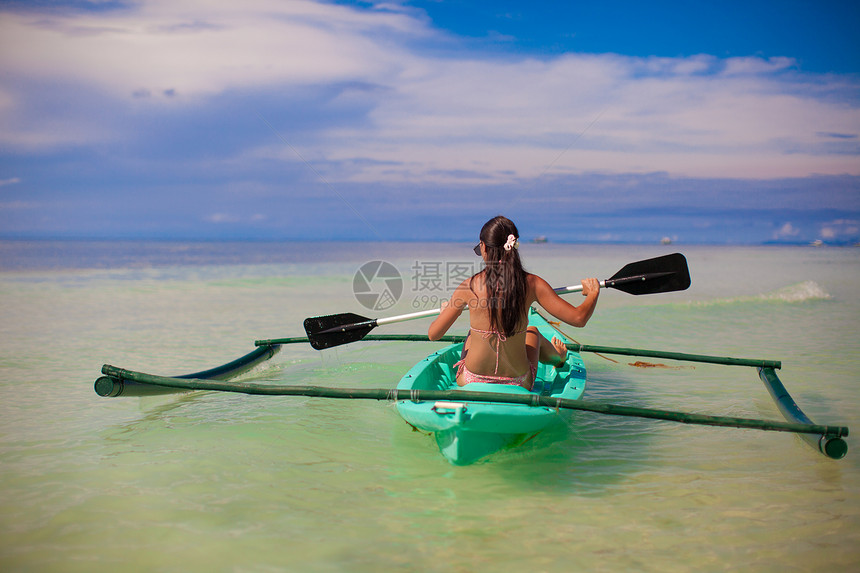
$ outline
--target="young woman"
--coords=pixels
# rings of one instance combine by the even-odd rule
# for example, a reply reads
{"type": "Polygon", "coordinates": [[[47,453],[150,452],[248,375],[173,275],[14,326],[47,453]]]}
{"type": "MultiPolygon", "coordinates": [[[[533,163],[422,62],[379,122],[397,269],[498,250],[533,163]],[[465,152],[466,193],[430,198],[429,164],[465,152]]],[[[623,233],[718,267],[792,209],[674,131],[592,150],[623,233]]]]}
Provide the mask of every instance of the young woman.
{"type": "Polygon", "coordinates": [[[600,287],[596,278],[582,280],[584,302],[578,306],[573,306],[558,296],[545,280],[524,270],[517,250],[519,233],[513,222],[502,216],[497,216],[486,223],[480,231],[480,242],[474,249],[484,259],[485,267],[458,287],[429,328],[428,335],[431,340],[437,340],[452,326],[465,308],[469,308],[470,334],[465,343],[462,359],[458,364],[457,382],[460,386],[473,382],[512,384],[532,389],[539,361],[560,366],[568,353],[564,344],[555,337],[551,342],[541,335],[535,327],[528,327],[527,311],[535,301],[557,318],[573,326],[582,327],[588,322],[596,306],[600,287]]]}

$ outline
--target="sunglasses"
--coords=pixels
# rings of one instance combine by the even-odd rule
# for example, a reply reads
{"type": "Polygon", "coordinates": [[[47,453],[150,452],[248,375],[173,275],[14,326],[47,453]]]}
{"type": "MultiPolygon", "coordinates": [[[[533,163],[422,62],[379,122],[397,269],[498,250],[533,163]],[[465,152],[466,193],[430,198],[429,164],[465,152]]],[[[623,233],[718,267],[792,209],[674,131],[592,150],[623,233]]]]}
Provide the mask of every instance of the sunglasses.
{"type": "Polygon", "coordinates": [[[479,242],[473,249],[476,255],[481,256],[481,245],[479,242]]]}

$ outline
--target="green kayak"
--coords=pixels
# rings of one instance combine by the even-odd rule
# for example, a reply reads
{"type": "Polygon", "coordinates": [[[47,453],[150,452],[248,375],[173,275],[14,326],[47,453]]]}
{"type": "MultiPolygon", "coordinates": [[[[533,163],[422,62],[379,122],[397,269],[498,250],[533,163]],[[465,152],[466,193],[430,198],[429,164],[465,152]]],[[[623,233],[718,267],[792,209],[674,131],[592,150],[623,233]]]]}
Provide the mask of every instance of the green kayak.
{"type": "MultiPolygon", "coordinates": [[[[499,450],[519,444],[559,420],[559,415],[555,408],[519,404],[487,403],[471,401],[422,401],[400,400],[396,405],[398,412],[405,421],[419,430],[433,433],[442,455],[454,465],[469,465],[499,450]]],[[[540,363],[532,392],[516,385],[473,383],[458,388],[455,378],[456,374],[455,363],[460,360],[463,343],[457,343],[433,353],[410,369],[397,386],[397,390],[456,390],[518,394],[538,394],[557,398],[580,399],[585,389],[585,370],[580,354],[568,352],[564,368],[540,363]]],[[[555,336],[567,343],[573,342],[554,328],[532,308],[529,313],[529,324],[537,327],[548,340],[555,336]]]]}

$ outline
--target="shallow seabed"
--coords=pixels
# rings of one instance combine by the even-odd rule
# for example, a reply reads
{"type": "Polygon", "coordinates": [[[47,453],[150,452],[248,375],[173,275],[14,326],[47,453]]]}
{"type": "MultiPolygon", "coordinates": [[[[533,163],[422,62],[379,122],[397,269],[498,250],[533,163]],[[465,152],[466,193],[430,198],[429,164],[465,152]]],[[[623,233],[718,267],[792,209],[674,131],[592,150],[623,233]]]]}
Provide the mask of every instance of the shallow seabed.
{"type": "MultiPolygon", "coordinates": [[[[103,363],[159,374],[182,374],[221,364],[252,350],[255,339],[302,335],[304,317],[348,311],[374,317],[407,313],[446,293],[416,279],[436,262],[474,264],[469,245],[381,244],[308,244],[296,255],[282,245],[249,243],[217,244],[0,243],[0,568],[5,571],[381,571],[839,571],[860,568],[860,451],[851,435],[846,459],[825,459],[792,434],[710,428],[582,413],[561,415],[558,425],[522,446],[469,467],[452,467],[439,455],[432,437],[411,431],[387,402],[251,396],[203,392],[148,398],[99,398],[91,387],[103,363]],[[405,287],[397,305],[380,312],[364,309],[353,296],[353,275],[368,260],[388,260],[401,272],[405,287]]],[[[816,422],[845,425],[860,433],[860,342],[860,249],[781,247],[674,247],[687,255],[694,285],[683,293],[636,297],[607,289],[589,326],[570,332],[581,343],[783,360],[780,377],[802,409],[816,422]]],[[[723,415],[781,419],[753,369],[643,360],[666,367],[632,367],[635,358],[586,355],[589,400],[723,415]]],[[[244,378],[261,382],[388,388],[437,344],[363,341],[321,353],[293,344],[244,378]]],[[[560,287],[590,275],[606,278],[628,262],[671,252],[664,247],[522,245],[525,266],[560,287]]],[[[378,333],[423,332],[428,321],[379,327],[378,333]]]]}

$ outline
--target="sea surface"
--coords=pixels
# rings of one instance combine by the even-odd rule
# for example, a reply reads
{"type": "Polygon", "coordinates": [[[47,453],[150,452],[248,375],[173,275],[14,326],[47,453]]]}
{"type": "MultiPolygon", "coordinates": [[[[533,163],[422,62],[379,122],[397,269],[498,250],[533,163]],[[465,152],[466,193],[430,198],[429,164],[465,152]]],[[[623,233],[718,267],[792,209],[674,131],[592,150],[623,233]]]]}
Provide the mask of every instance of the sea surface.
{"type": "MultiPolygon", "coordinates": [[[[198,392],[145,398],[100,398],[92,389],[103,363],[156,374],[179,375],[217,366],[252,351],[255,340],[302,335],[305,317],[352,311],[370,317],[394,316],[440,304],[460,277],[478,264],[469,244],[320,243],[0,242],[0,571],[130,571],[272,572],[483,571],[860,571],[860,446],[851,434],[845,459],[827,459],[793,434],[696,426],[586,413],[561,414],[557,425],[524,445],[468,467],[452,467],[440,455],[432,437],[410,429],[388,402],[198,392]],[[400,277],[374,277],[372,261],[390,262],[400,277]],[[364,307],[354,293],[381,294],[376,309],[364,307]]],[[[688,259],[693,286],[682,292],[638,297],[607,288],[588,327],[568,330],[581,343],[782,360],[780,377],[800,407],[817,423],[845,425],[860,436],[860,248],[558,245],[522,245],[525,267],[560,287],[589,276],[608,278],[628,262],[681,251],[688,259]]],[[[588,400],[699,413],[782,420],[753,368],[696,364],[634,358],[585,354],[588,400]]],[[[392,388],[406,370],[440,344],[425,342],[358,342],[319,353],[305,344],[292,344],[242,379],[280,384],[392,388]]],[[[430,322],[426,319],[378,327],[377,333],[423,333],[430,322]]]]}

